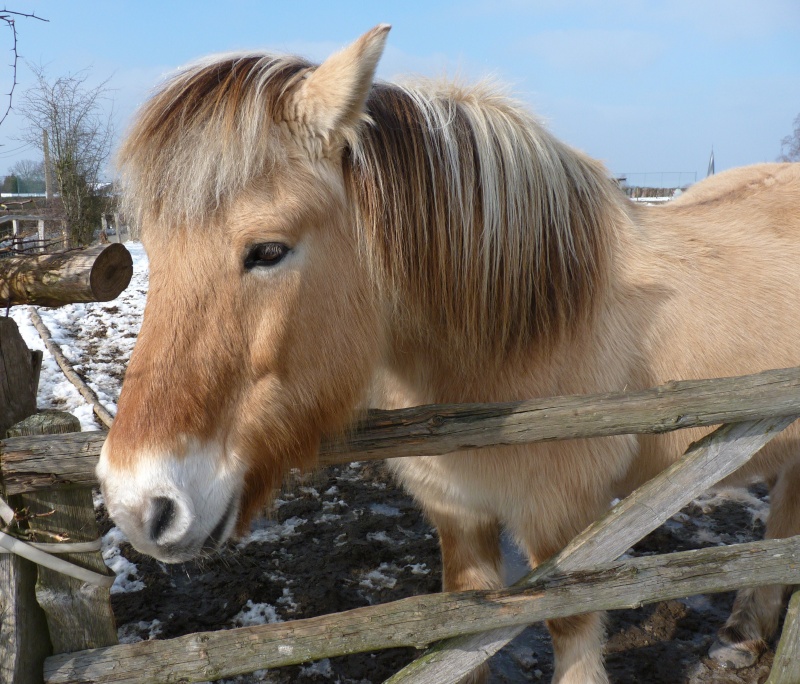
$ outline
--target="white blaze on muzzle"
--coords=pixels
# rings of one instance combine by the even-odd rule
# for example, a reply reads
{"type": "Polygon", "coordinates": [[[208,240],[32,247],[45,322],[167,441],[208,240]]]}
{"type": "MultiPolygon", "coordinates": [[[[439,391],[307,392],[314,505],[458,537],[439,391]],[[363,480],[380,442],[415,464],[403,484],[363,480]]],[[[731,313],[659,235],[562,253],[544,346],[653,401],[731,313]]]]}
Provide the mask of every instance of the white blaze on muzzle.
{"type": "Polygon", "coordinates": [[[221,444],[189,439],[185,455],[177,456],[168,452],[143,451],[133,456],[133,467],[115,467],[109,458],[109,441],[104,444],[96,470],[109,515],[128,537],[134,548],[165,562],[186,561],[202,552],[216,549],[230,536],[237,520],[245,470],[243,463],[234,455],[226,454],[221,444]]]}

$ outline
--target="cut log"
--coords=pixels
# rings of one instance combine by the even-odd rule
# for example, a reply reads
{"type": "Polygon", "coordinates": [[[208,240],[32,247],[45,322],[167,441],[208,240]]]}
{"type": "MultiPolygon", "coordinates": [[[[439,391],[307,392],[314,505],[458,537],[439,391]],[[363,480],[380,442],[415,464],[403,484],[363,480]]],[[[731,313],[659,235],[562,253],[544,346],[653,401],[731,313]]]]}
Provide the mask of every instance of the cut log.
{"type": "Polygon", "coordinates": [[[0,301],[5,305],[29,304],[56,307],[71,303],[114,300],[128,285],[133,273],[132,256],[122,244],[107,244],[84,249],[49,255],[25,256],[0,260],[0,301]]]}

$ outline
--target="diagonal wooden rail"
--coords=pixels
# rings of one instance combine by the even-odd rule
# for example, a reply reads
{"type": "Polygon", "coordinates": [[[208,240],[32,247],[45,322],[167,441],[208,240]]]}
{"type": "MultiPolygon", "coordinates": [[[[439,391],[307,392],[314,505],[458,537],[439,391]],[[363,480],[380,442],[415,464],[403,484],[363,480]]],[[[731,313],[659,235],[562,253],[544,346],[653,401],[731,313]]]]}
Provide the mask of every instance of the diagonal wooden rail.
{"type": "MultiPolygon", "coordinates": [[[[586,569],[596,564],[612,561],[703,492],[743,465],[767,442],[795,420],[794,416],[724,425],[689,448],[683,458],[643,485],[573,540],[564,549],[518,582],[515,586],[529,586],[551,574],[586,569]]],[[[453,684],[490,657],[519,634],[523,627],[514,627],[453,639],[443,642],[389,679],[386,684],[453,684]]]]}

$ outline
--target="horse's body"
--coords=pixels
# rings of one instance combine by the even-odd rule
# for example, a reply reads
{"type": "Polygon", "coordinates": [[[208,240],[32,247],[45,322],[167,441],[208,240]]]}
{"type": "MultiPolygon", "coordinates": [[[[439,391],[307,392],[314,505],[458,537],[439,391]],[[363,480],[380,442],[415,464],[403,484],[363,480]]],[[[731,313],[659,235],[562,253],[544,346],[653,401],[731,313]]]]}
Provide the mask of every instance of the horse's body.
{"type": "MultiPolygon", "coordinates": [[[[167,84],[145,108],[122,151],[130,212],[140,222],[151,263],[151,284],[144,322],[98,471],[110,512],[138,548],[168,561],[182,560],[226,540],[237,521],[244,527],[291,467],[312,468],[321,436],[343,429],[364,406],[398,407],[424,403],[492,401],[644,388],[672,379],[729,376],[800,364],[800,168],[796,165],[765,165],[728,172],[700,184],[666,207],[635,207],[617,192],[602,166],[555,140],[518,105],[486,88],[370,86],[387,30],[379,27],[316,69],[299,60],[252,56],[226,57],[190,68],[167,84]]],[[[502,448],[446,456],[392,460],[389,464],[439,529],[447,590],[500,586],[499,530],[508,528],[536,564],[553,553],[606,509],[612,497],[624,495],[680,456],[699,430],[654,437],[618,437],[502,448]]],[[[734,480],[763,476],[773,482],[769,536],[800,533],[800,464],[796,430],[775,439],[734,480]]],[[[587,615],[552,622],[558,682],[603,682],[600,619],[587,615]]],[[[722,640],[757,652],[777,625],[782,589],[742,591],[722,640]]]]}

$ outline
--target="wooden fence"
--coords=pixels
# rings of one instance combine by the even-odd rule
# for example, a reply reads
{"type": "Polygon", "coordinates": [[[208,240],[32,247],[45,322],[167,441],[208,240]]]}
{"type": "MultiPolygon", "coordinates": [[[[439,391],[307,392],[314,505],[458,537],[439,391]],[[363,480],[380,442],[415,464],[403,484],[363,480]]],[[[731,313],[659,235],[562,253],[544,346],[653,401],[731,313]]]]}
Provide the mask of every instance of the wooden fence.
{"type": "MultiPolygon", "coordinates": [[[[0,258],[18,256],[24,254],[49,254],[67,249],[69,241],[63,218],[37,215],[9,214],[0,217],[0,258]],[[58,228],[46,230],[47,223],[56,223],[58,228]]],[[[129,240],[139,240],[138,230],[130,225],[119,212],[101,213],[101,242],[123,243],[129,240]]]]}
{"type": "MultiPolygon", "coordinates": [[[[417,597],[306,620],[187,635],[174,639],[83,649],[56,647],[44,664],[44,680],[50,684],[93,682],[135,683],[198,682],[322,658],[400,646],[435,647],[389,680],[392,684],[457,682],[467,671],[480,664],[532,622],[590,611],[633,607],[670,598],[769,584],[800,584],[800,537],[618,561],[617,557],[709,487],[738,468],[775,435],[800,416],[800,367],[729,379],[677,382],[642,392],[545,399],[490,405],[427,406],[395,411],[372,412],[346,439],[322,445],[322,465],[414,455],[431,455],[481,447],[583,437],[666,432],[682,428],[725,424],[689,448],[682,459],[625,499],[552,558],[507,590],[448,593],[417,597]]],[[[38,437],[19,437],[0,441],[3,481],[7,494],[30,496],[91,486],[104,432],[38,437]]],[[[800,682],[800,593],[794,593],[768,684],[800,682]]]]}
{"type": "Polygon", "coordinates": [[[0,241],[4,240],[8,242],[7,246],[0,247],[0,257],[18,255],[24,253],[47,253],[66,248],[66,238],[61,234],[55,238],[47,238],[45,231],[46,222],[57,222],[61,224],[60,219],[36,215],[9,214],[0,218],[0,226],[6,226],[5,230],[0,227],[0,241]],[[36,224],[36,229],[24,230],[24,224],[36,224]],[[6,230],[10,223],[10,231],[6,230]]]}

